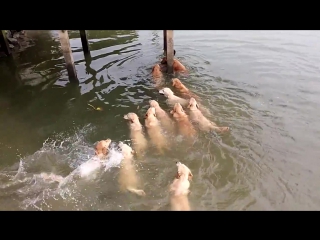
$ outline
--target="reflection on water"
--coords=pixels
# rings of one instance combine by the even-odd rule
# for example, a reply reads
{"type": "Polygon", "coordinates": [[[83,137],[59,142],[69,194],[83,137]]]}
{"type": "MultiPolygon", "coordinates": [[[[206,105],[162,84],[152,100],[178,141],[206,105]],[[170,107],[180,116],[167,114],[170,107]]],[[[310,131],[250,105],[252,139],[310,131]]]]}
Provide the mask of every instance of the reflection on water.
{"type": "MultiPolygon", "coordinates": [[[[94,155],[93,145],[98,140],[110,138],[115,142],[124,141],[130,144],[128,127],[123,115],[131,111],[138,114],[142,123],[150,99],[155,99],[168,112],[164,97],[158,94],[151,82],[151,69],[162,57],[162,31],[119,30],[115,31],[87,31],[92,55],[84,58],[78,31],[70,31],[71,44],[80,84],[69,84],[56,31],[29,31],[30,42],[27,48],[10,58],[0,59],[0,182],[0,209],[71,210],[169,210],[168,187],[172,181],[176,170],[175,162],[179,160],[190,168],[194,176],[191,186],[190,204],[193,210],[214,210],[225,209],[302,210],[319,209],[320,203],[318,157],[320,153],[318,148],[320,136],[317,107],[320,103],[319,94],[319,31],[175,31],[175,43],[176,55],[189,70],[189,76],[178,76],[185,85],[202,99],[203,105],[213,113],[211,120],[222,126],[230,126],[233,130],[227,134],[202,133],[191,147],[176,139],[172,144],[169,152],[163,156],[155,154],[150,148],[144,159],[136,159],[137,170],[147,196],[143,198],[127,193],[120,192],[117,180],[119,169],[113,167],[108,170],[92,165],[97,170],[91,179],[74,177],[82,164],[94,155]],[[63,176],[62,182],[52,180],[53,176],[63,176]],[[104,110],[94,111],[87,103],[104,110]]],[[[115,167],[119,164],[120,155],[114,155],[115,167]]],[[[171,76],[166,76],[168,88],[171,76]]]]}

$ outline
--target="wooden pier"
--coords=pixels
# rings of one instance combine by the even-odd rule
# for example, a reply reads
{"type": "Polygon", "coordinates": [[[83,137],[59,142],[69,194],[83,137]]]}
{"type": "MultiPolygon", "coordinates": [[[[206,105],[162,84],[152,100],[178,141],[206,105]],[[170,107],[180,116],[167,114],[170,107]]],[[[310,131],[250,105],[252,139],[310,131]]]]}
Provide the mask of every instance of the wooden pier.
{"type": "MultiPolygon", "coordinates": [[[[68,72],[69,81],[78,81],[75,65],[69,39],[68,30],[59,30],[59,35],[61,47],[62,52],[65,60],[67,72],[68,72]]],[[[163,30],[164,48],[164,53],[167,59],[167,73],[173,73],[174,48],[173,35],[173,30],[163,30]]],[[[82,44],[83,51],[85,55],[90,57],[90,50],[86,30],[80,30],[80,36],[82,44]]],[[[7,56],[11,55],[11,52],[4,30],[0,30],[0,43],[2,50],[7,56]]]]}

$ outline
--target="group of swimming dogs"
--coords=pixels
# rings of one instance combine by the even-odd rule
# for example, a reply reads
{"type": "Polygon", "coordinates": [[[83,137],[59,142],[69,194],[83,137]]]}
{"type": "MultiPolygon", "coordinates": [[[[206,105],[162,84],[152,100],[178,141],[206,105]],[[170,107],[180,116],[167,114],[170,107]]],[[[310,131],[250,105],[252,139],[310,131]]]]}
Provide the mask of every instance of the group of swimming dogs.
{"type": "MultiPolygon", "coordinates": [[[[164,149],[168,149],[168,143],[167,134],[173,133],[177,130],[184,138],[192,140],[197,135],[196,127],[201,131],[210,132],[208,131],[226,132],[230,130],[229,127],[220,127],[208,119],[205,115],[210,114],[208,110],[198,104],[201,100],[193,93],[177,78],[172,78],[172,86],[181,97],[177,96],[170,88],[160,86],[165,83],[162,72],[167,63],[166,58],[162,58],[161,64],[156,64],[152,69],[152,78],[160,94],[164,95],[167,99],[167,103],[173,109],[168,113],[160,107],[158,102],[154,100],[149,101],[150,108],[146,111],[144,124],[147,133],[150,139],[150,143],[162,154],[164,149]]],[[[119,174],[119,184],[122,191],[129,191],[140,196],[146,196],[144,190],[138,189],[138,179],[134,163],[134,156],[142,156],[148,147],[149,142],[146,138],[143,127],[136,113],[130,112],[123,116],[128,121],[130,129],[130,136],[132,144],[132,148],[128,145],[122,142],[118,144],[121,150],[123,157],[119,174]]],[[[173,210],[190,210],[190,206],[188,200],[190,181],[193,176],[190,169],[184,164],[176,161],[177,171],[175,178],[169,188],[171,208],[173,210]]],[[[102,158],[106,157],[109,151],[110,139],[106,139],[98,142],[95,147],[95,153],[97,157],[102,158]]],[[[186,68],[176,59],[174,59],[173,66],[174,72],[187,72],[186,68]]]]}

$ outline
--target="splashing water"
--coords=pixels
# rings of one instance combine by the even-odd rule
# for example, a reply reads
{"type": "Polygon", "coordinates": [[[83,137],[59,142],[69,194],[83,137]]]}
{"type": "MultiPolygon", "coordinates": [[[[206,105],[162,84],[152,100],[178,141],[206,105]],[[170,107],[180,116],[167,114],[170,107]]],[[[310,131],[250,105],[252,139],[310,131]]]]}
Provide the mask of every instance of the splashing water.
{"type": "Polygon", "coordinates": [[[96,182],[87,180],[95,180],[99,181],[104,172],[113,167],[118,167],[122,158],[122,154],[112,145],[110,149],[110,153],[108,157],[105,161],[92,157],[94,154],[93,144],[86,141],[86,136],[95,129],[88,125],[81,129],[78,129],[73,136],[67,136],[63,133],[57,135],[45,141],[42,148],[33,154],[22,159],[15,165],[0,171],[1,206],[3,206],[3,210],[17,209],[32,210],[40,210],[63,209],[68,210],[72,209],[77,210],[84,209],[95,201],[91,196],[97,197],[95,193],[86,195],[83,191],[89,189],[96,189],[90,186],[96,182]]]}

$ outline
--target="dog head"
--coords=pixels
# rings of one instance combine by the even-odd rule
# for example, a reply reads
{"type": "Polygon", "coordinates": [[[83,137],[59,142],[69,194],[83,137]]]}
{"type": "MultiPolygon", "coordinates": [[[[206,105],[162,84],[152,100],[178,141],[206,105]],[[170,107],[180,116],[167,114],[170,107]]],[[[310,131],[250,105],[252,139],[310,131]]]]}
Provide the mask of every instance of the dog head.
{"type": "Polygon", "coordinates": [[[154,107],[150,107],[147,111],[145,115],[145,119],[152,119],[156,117],[156,112],[154,107]]]}
{"type": "Polygon", "coordinates": [[[189,103],[187,107],[188,108],[192,111],[193,110],[199,109],[199,107],[195,99],[194,98],[190,98],[189,103]]]}
{"type": "Polygon", "coordinates": [[[184,115],[185,113],[180,103],[175,103],[173,109],[169,112],[173,115],[176,114],[180,115],[184,115]]]}
{"type": "Polygon", "coordinates": [[[128,145],[122,142],[119,142],[118,147],[120,147],[122,153],[124,157],[132,157],[134,155],[135,151],[128,145]]]}
{"type": "Polygon", "coordinates": [[[192,180],[193,176],[193,174],[192,174],[190,169],[184,164],[183,164],[180,162],[176,162],[176,165],[178,169],[177,171],[176,178],[178,179],[182,178],[180,179],[188,179],[189,181],[192,180]]]}
{"type": "Polygon", "coordinates": [[[172,86],[177,88],[181,88],[182,86],[182,85],[181,81],[177,78],[173,78],[171,82],[172,82],[172,86]]]}
{"type": "Polygon", "coordinates": [[[154,65],[152,69],[152,73],[157,72],[161,72],[161,68],[159,64],[155,64],[157,65],[154,65]]]}
{"type": "Polygon", "coordinates": [[[166,97],[168,97],[174,95],[174,94],[170,88],[164,88],[160,90],[159,89],[159,93],[165,96],[166,97]]]}
{"type": "Polygon", "coordinates": [[[139,117],[138,118],[137,114],[131,112],[129,113],[125,115],[124,114],[124,119],[128,120],[129,121],[131,122],[129,123],[136,123],[140,124],[139,117]]]}
{"type": "Polygon", "coordinates": [[[99,156],[106,156],[108,153],[109,152],[108,149],[111,142],[111,139],[105,139],[107,140],[102,140],[97,143],[95,147],[95,154],[99,156]]]}
{"type": "Polygon", "coordinates": [[[159,107],[159,103],[158,102],[154,100],[150,100],[149,103],[150,107],[154,107],[155,108],[159,107]]]}

